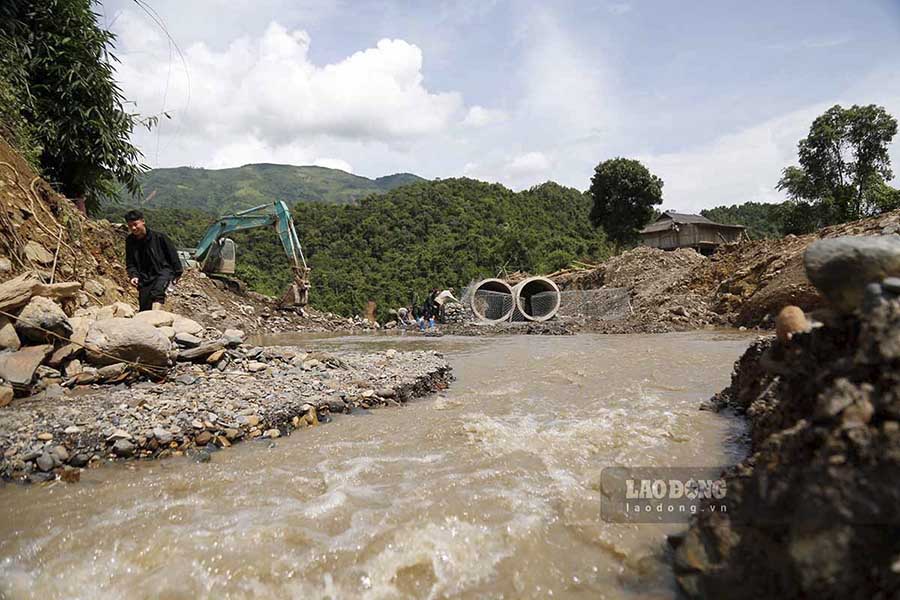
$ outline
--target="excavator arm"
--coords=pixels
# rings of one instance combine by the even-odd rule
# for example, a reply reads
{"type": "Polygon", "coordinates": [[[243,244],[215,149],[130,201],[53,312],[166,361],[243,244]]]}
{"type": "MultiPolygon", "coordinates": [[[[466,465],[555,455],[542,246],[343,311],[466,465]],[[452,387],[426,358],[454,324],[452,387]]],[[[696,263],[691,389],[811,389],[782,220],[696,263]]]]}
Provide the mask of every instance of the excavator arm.
{"type": "Polygon", "coordinates": [[[222,248],[227,234],[238,231],[260,227],[275,226],[275,230],[290,261],[294,279],[293,283],[282,299],[282,305],[301,306],[307,305],[309,285],[308,281],[309,271],[290,212],[283,201],[276,201],[271,205],[265,204],[230,215],[221,217],[207,229],[196,249],[193,258],[200,264],[203,271],[208,273],[223,272],[222,248]]]}

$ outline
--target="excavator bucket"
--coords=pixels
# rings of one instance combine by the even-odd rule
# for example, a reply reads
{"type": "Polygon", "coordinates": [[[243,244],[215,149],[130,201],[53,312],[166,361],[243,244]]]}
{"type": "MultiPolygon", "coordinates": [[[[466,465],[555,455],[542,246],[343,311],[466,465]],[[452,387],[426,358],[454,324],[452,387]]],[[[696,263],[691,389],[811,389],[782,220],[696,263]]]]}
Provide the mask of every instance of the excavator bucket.
{"type": "Polygon", "coordinates": [[[282,297],[279,304],[284,308],[304,308],[308,303],[309,279],[309,268],[301,268],[294,267],[294,281],[282,297]]]}

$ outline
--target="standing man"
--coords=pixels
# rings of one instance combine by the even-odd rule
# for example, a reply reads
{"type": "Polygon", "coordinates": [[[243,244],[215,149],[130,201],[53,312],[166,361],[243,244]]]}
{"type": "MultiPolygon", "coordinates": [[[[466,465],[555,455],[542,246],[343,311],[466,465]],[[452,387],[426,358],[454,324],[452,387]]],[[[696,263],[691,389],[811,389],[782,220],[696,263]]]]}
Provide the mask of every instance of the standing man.
{"type": "Polygon", "coordinates": [[[158,308],[164,302],[168,285],[182,276],[183,269],[175,247],[169,239],[162,233],[149,230],[146,226],[143,214],[137,210],[131,210],[126,213],[125,217],[130,233],[126,239],[126,267],[132,285],[138,288],[139,310],[144,311],[158,308]]]}

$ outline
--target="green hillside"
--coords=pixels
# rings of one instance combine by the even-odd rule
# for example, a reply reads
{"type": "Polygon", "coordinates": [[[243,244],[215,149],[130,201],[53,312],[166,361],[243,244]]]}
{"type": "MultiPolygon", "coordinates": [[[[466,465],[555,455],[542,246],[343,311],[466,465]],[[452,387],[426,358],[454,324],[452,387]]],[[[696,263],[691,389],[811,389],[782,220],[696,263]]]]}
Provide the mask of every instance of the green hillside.
{"type": "MultiPolygon", "coordinates": [[[[298,202],[315,201],[333,204],[349,204],[371,194],[382,193],[403,185],[424,181],[418,176],[406,173],[390,175],[373,180],[335,169],[313,166],[299,166],[268,164],[253,164],[236,168],[215,170],[186,167],[155,169],[148,172],[142,179],[144,199],[143,208],[166,208],[197,209],[213,214],[223,214],[279,200],[293,204],[298,202]]],[[[136,204],[132,199],[122,196],[119,203],[123,205],[136,204]]]]}
{"type": "MultiPolygon", "coordinates": [[[[431,287],[454,287],[459,290],[476,278],[497,275],[502,268],[537,273],[553,271],[575,260],[598,260],[610,254],[603,231],[591,227],[588,217],[592,202],[589,195],[551,182],[517,193],[501,185],[466,179],[447,179],[404,186],[382,194],[368,196],[356,204],[298,203],[291,211],[312,272],[311,304],[319,309],[350,315],[361,312],[367,300],[376,300],[382,318],[390,308],[423,301],[431,287]]],[[[237,246],[237,275],[254,290],[272,295],[280,294],[290,282],[288,262],[273,231],[267,228],[232,234],[237,246]]],[[[214,217],[194,209],[146,209],[149,226],[167,232],[180,247],[193,246],[214,217]]],[[[109,213],[112,219],[121,219],[121,214],[109,213]]]]}

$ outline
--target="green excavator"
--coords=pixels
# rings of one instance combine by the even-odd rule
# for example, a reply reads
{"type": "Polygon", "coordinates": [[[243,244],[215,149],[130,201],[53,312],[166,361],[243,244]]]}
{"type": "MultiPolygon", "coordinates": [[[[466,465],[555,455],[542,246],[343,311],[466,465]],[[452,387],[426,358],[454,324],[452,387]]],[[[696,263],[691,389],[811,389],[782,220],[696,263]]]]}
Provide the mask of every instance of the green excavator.
{"type": "Polygon", "coordinates": [[[222,279],[232,288],[241,284],[230,278],[223,276],[235,274],[236,250],[234,241],[226,237],[229,233],[253,228],[274,226],[276,232],[288,257],[293,274],[293,282],[281,299],[281,306],[288,308],[306,306],[308,302],[309,280],[309,269],[306,263],[293,220],[284,201],[277,201],[271,204],[265,204],[233,214],[222,216],[208,228],[195,249],[180,250],[183,261],[190,265],[195,265],[208,275],[222,279]]]}

